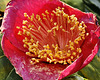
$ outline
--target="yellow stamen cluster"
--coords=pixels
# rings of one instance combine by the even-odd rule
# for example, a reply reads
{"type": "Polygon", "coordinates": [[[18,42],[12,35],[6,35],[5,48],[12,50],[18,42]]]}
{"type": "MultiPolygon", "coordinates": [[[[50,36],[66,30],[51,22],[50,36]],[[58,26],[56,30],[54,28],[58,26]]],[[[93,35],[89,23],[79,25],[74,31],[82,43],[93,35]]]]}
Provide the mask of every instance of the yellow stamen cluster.
{"type": "Polygon", "coordinates": [[[33,12],[31,16],[30,16],[26,13],[24,13],[24,18],[25,16],[26,20],[23,20],[23,25],[22,27],[18,27],[18,26],[15,28],[19,29],[18,35],[22,35],[24,37],[23,41],[24,45],[23,45],[27,50],[28,48],[28,52],[26,52],[26,56],[27,55],[31,57],[31,63],[34,63],[45,62],[57,64],[57,63],[64,64],[70,64],[78,58],[79,58],[81,51],[82,53],[81,46],[81,45],[86,36],[90,35],[87,33],[86,32],[86,26],[84,22],[82,21],[80,24],[79,22],[75,16],[76,15],[72,15],[70,16],[64,12],[64,8],[61,8],[59,7],[57,8],[51,12],[50,12],[46,10],[44,14],[43,12],[41,15],[34,15],[33,12]],[[41,17],[42,16],[42,19],[41,17]]]}

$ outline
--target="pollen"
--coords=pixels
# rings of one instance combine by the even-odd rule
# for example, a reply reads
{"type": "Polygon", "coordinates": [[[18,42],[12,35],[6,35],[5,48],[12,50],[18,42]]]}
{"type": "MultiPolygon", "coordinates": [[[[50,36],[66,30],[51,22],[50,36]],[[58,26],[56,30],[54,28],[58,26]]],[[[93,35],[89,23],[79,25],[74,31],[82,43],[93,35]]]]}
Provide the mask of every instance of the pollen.
{"type": "Polygon", "coordinates": [[[87,33],[86,29],[87,27],[83,21],[81,22],[78,21],[77,17],[74,16],[76,15],[70,15],[70,16],[64,12],[64,8],[62,7],[57,7],[59,8],[55,8],[55,10],[49,11],[50,10],[45,10],[45,12],[40,14],[34,14],[33,12],[31,16],[30,16],[26,13],[24,13],[25,20],[23,20],[22,25],[22,27],[16,26],[18,33],[17,34],[24,37],[22,41],[23,45],[23,47],[27,50],[26,55],[30,57],[30,63],[32,64],[36,64],[42,62],[46,62],[50,64],[56,64],[69,65],[73,63],[73,61],[77,60],[80,56],[81,54],[82,56],[82,51],[81,46],[86,37],[88,37],[89,33],[87,33]]]}

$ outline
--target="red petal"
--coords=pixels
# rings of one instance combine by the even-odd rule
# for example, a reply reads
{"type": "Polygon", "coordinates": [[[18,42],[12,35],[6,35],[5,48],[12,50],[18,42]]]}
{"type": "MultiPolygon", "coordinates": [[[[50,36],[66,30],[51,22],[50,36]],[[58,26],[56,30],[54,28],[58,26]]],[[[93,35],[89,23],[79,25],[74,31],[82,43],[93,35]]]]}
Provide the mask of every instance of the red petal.
{"type": "Polygon", "coordinates": [[[21,27],[22,25],[23,20],[25,19],[24,14],[26,11],[29,16],[33,13],[35,14],[39,12],[40,9],[41,11],[43,7],[44,8],[45,3],[47,5],[48,3],[47,9],[50,9],[49,5],[54,5],[56,6],[52,8],[55,9],[55,7],[60,6],[58,5],[62,5],[61,1],[60,3],[59,0],[42,0],[44,1],[38,0],[12,0],[7,7],[5,11],[4,17],[2,25],[2,31],[7,38],[12,42],[12,44],[21,50],[25,52],[25,50],[22,45],[22,39],[24,38],[20,37],[19,36],[16,31],[16,26],[17,26],[21,27]]]}
{"type": "Polygon", "coordinates": [[[57,0],[42,0],[44,1],[38,0],[12,0],[9,4],[7,8],[6,9],[4,18],[2,26],[2,30],[4,34],[2,42],[2,46],[5,54],[11,61],[14,66],[15,66],[17,73],[21,75],[22,76],[24,80],[36,79],[37,80],[41,79],[46,80],[54,80],[58,78],[58,76],[60,80],[61,79],[79,70],[89,63],[93,58],[97,52],[98,50],[98,43],[97,45],[98,39],[97,35],[98,37],[100,34],[98,33],[99,28],[95,33],[96,28],[97,30],[97,25],[95,24],[96,20],[96,17],[91,13],[85,13],[78,10],[62,3],[57,0]],[[24,38],[18,36],[16,30],[16,26],[22,26],[22,22],[24,18],[25,19],[23,14],[24,14],[26,11],[29,16],[33,13],[36,14],[40,14],[46,10],[46,9],[50,11],[54,10],[57,6],[64,7],[65,9],[64,11],[69,15],[75,14],[79,21],[84,21],[87,26],[87,32],[92,34],[88,36],[84,42],[82,46],[82,54],[78,59],[65,69],[66,66],[58,64],[54,65],[55,64],[40,63],[35,65],[31,65],[29,61],[29,57],[26,56],[24,52],[25,52],[25,49],[23,48],[23,44],[21,40],[24,38]],[[90,31],[93,30],[94,32],[90,31]],[[60,73],[60,77],[59,75],[60,73]],[[62,71],[63,70],[65,71],[62,71]]]}
{"type": "Polygon", "coordinates": [[[23,76],[21,77],[25,80],[32,80],[30,79],[38,80],[42,79],[43,80],[53,80],[57,79],[62,70],[65,69],[66,66],[58,64],[57,65],[45,63],[41,63],[34,65],[30,64],[29,60],[30,58],[28,57],[21,51],[17,48],[13,46],[5,36],[3,36],[2,45],[2,47],[6,56],[8,57],[14,66],[17,72],[20,76],[23,76]]]}
{"type": "MultiPolygon", "coordinates": [[[[31,0],[12,0],[7,7],[5,12],[4,19],[2,25],[2,30],[3,32],[12,43],[14,45],[17,47],[21,50],[25,52],[25,50],[22,45],[22,39],[24,38],[19,37],[17,34],[16,30],[16,26],[20,26],[20,27],[22,26],[22,22],[25,18],[24,17],[24,13],[27,12],[29,16],[33,13],[35,13],[33,14],[44,12],[47,8],[47,10],[51,11],[58,7],[59,6],[61,6],[65,8],[64,12],[65,10],[65,12],[70,15],[75,14],[79,21],[84,21],[86,23],[90,23],[95,24],[95,19],[96,19],[94,15],[91,13],[88,14],[87,12],[87,14],[78,10],[78,9],[73,8],[67,5],[60,2],[58,1],[60,0],[42,0],[44,1],[38,0],[33,0],[35,1],[31,0]]],[[[91,29],[93,28],[88,27],[91,29]]]]}
{"type": "Polygon", "coordinates": [[[99,49],[99,45],[98,40],[99,42],[97,35],[94,34],[94,32],[91,36],[91,38],[87,38],[84,43],[82,47],[82,54],[84,55],[82,55],[75,61],[64,70],[59,77],[59,79],[61,79],[76,72],[83,68],[84,67],[91,62],[91,61],[97,53],[99,49]],[[89,41],[92,39],[94,41],[89,41]],[[96,45],[96,46],[95,47],[95,45],[96,45]]]}
{"type": "Polygon", "coordinates": [[[59,80],[65,77],[74,73],[79,70],[83,63],[82,56],[79,57],[81,58],[79,58],[70,65],[63,71],[62,72],[59,77],[59,80]]]}

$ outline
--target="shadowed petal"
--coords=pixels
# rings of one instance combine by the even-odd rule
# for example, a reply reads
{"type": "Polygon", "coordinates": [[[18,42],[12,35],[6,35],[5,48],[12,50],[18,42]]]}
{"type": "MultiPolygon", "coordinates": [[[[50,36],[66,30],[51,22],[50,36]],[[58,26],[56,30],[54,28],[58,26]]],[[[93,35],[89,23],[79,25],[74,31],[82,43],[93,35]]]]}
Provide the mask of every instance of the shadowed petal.
{"type": "Polygon", "coordinates": [[[65,66],[58,64],[57,65],[45,63],[41,63],[33,65],[34,64],[30,64],[29,60],[29,56],[28,58],[24,53],[24,52],[21,51],[10,43],[8,39],[4,36],[3,35],[2,46],[3,50],[5,54],[14,66],[16,70],[17,73],[25,80],[29,80],[34,79],[32,80],[36,79],[34,80],[41,80],[39,79],[44,80],[53,80],[57,79],[62,70],[65,69],[66,66],[65,66]]]}

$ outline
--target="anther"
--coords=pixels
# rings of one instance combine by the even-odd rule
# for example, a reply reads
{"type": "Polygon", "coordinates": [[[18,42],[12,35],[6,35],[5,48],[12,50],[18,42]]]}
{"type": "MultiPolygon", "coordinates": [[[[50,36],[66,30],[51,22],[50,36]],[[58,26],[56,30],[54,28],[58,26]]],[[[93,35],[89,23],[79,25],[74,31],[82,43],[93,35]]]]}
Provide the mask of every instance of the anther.
{"type": "Polygon", "coordinates": [[[19,30],[18,35],[22,35],[22,32],[20,31],[19,30]]]}
{"type": "Polygon", "coordinates": [[[24,13],[24,17],[27,17],[28,16],[27,13],[24,13]]]}
{"type": "Polygon", "coordinates": [[[26,13],[24,13],[24,15],[25,19],[27,18],[27,20],[24,20],[21,27],[17,26],[18,34],[19,35],[23,36],[25,38],[21,41],[23,42],[23,47],[29,50],[26,53],[27,56],[31,56],[32,57],[30,61],[30,63],[35,64],[33,63],[45,62],[57,64],[64,64],[62,65],[70,64],[78,58],[81,54],[82,50],[80,46],[82,45],[80,43],[90,34],[86,32],[86,27],[87,27],[83,21],[80,23],[75,15],[72,15],[70,16],[64,12],[64,8],[58,7],[50,13],[48,10],[45,10],[44,14],[43,12],[42,14],[42,18],[41,16],[37,14],[33,14],[33,12],[31,16],[30,16],[26,13]],[[49,41],[49,37],[47,36],[51,36],[51,38],[49,41]],[[44,38],[43,40],[41,39],[44,38]],[[51,40],[52,38],[52,42],[51,40]],[[46,39],[48,40],[45,40],[46,39]],[[53,43],[50,43],[51,42],[53,43]]]}
{"type": "Polygon", "coordinates": [[[75,56],[76,54],[76,52],[71,53],[75,56]]]}
{"type": "Polygon", "coordinates": [[[50,13],[46,10],[45,13],[48,14],[50,13]]]}
{"type": "Polygon", "coordinates": [[[20,29],[20,27],[18,26],[15,28],[20,29]]]}
{"type": "Polygon", "coordinates": [[[39,25],[38,30],[40,30],[41,26],[40,27],[39,25]]]}
{"type": "Polygon", "coordinates": [[[28,21],[27,20],[23,20],[23,24],[26,24],[28,21]]]}

